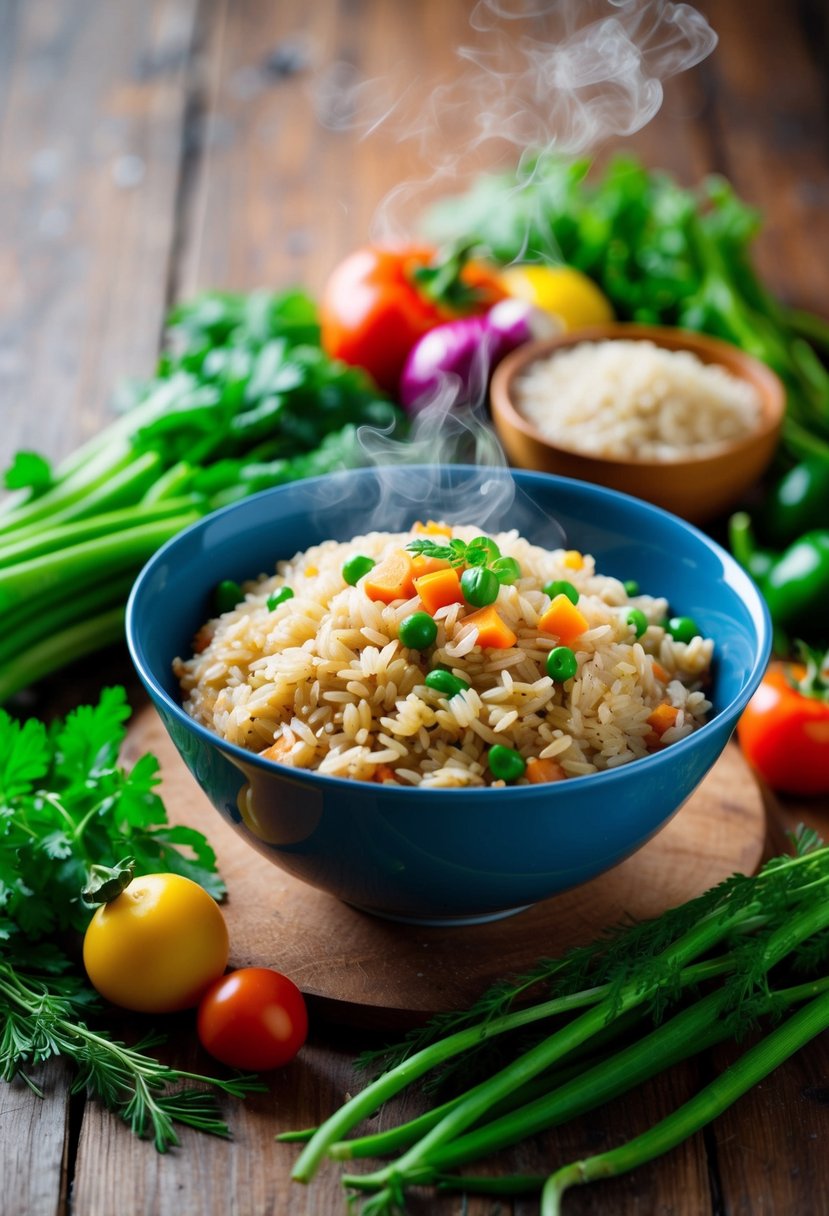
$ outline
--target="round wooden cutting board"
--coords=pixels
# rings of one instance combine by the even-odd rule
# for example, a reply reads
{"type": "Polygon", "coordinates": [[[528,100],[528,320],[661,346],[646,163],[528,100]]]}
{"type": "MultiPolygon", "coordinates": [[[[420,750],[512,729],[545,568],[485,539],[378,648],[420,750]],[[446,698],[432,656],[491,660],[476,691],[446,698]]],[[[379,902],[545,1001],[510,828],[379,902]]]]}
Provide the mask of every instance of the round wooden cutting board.
{"type": "Polygon", "coordinates": [[[130,729],[124,759],[128,765],[147,750],[159,758],[163,780],[160,791],[172,820],[200,828],[214,846],[229,895],[224,908],[231,941],[231,966],[266,965],[286,973],[301,987],[317,1015],[348,1025],[397,1029],[423,1021],[432,1013],[464,1008],[494,980],[530,969],[536,961],[592,939],[601,929],[625,919],[645,919],[699,894],[736,871],[752,873],[761,861],[765,839],[765,813],[760,791],[734,743],[730,745],[694,795],[668,825],[634,856],[595,880],[510,917],[482,925],[429,928],[388,922],[361,912],[289,876],[253,850],[222,820],[183,765],[153,708],[141,709],[130,729]]]}

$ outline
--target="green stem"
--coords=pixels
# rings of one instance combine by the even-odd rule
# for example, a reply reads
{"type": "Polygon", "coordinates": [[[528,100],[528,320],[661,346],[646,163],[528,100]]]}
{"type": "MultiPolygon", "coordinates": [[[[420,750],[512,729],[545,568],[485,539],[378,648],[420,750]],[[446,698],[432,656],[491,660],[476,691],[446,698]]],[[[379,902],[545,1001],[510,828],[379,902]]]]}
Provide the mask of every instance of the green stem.
{"type": "Polygon", "coordinates": [[[57,514],[84,500],[86,496],[100,486],[105,486],[124,469],[130,467],[132,460],[130,450],[125,446],[112,451],[104,451],[89,463],[74,471],[64,480],[57,482],[48,490],[0,516],[0,533],[14,531],[17,535],[42,520],[51,520],[57,514]]]}
{"type": "MultiPolygon", "coordinates": [[[[464,1099],[462,1094],[413,1119],[383,1131],[335,1143],[328,1152],[332,1158],[344,1160],[375,1156],[386,1156],[407,1147],[428,1131],[464,1099]]],[[[571,1079],[583,1077],[588,1069],[601,1068],[609,1056],[606,1049],[597,1061],[595,1052],[585,1061],[577,1050],[570,1053],[568,1066],[536,1077],[525,1086],[515,1090],[500,1103],[494,1105],[486,1111],[488,1121],[519,1106],[525,1106],[531,1101],[569,1083],[571,1079]]],[[[728,956],[686,968],[678,980],[678,988],[683,990],[733,970],[735,958],[728,956]]],[[[621,1017],[591,1038],[590,1048],[606,1048],[621,1036],[629,1033],[645,1016],[642,1010],[634,1010],[626,1017],[621,1017]]],[[[312,1133],[306,1133],[301,1139],[308,1139],[312,1133]]]]}
{"type": "MultiPolygon", "coordinates": [[[[603,1002],[586,1011],[493,1076],[472,1088],[458,1105],[396,1162],[374,1174],[343,1178],[343,1184],[368,1189],[428,1181],[432,1172],[429,1167],[435,1157],[443,1167],[451,1156],[445,1145],[473,1124],[495,1103],[567,1054],[627,1010],[636,1007],[652,997],[664,981],[640,979],[629,982],[603,1002]]],[[[794,914],[767,938],[751,976],[763,975],[805,939],[829,926],[829,904],[822,900],[794,914]]],[[[731,917],[711,914],[656,957],[657,973],[670,976],[687,960],[713,945],[756,909],[744,907],[731,917]]],[[[608,1097],[625,1089],[624,1070],[630,1060],[648,1076],[649,1056],[639,1056],[635,1047],[628,1061],[622,1052],[622,1073],[608,1063],[595,1084],[609,1084],[608,1097]]],[[[679,1050],[686,1031],[680,1034],[679,1045],[673,1042],[670,1023],[665,1034],[666,1051],[679,1050]]],[[[543,1101],[530,1113],[544,1124],[550,1113],[543,1101]]],[[[567,1101],[579,1103],[579,1095],[571,1089],[566,1093],[567,1101]]],[[[686,1033],[704,1035],[704,1021],[686,1033]]],[[[707,1006],[702,1005],[706,1017],[711,1016],[707,1006]]],[[[689,1021],[694,1018],[694,1006],[689,1013],[689,1021]]],[[[507,1141],[514,1142],[512,1130],[507,1141]]],[[[657,1043],[663,1043],[657,1031],[657,1043]]],[[[485,1139],[486,1131],[477,1134],[485,1139]]]]}
{"type": "Polygon", "coordinates": [[[602,1000],[609,990],[608,984],[564,997],[555,998],[530,1008],[514,1011],[464,1029],[424,1048],[379,1077],[347,1102],[317,1129],[298,1159],[291,1174],[295,1181],[309,1182],[332,1144],[342,1139],[348,1131],[412,1082],[450,1058],[469,1050],[498,1035],[602,1000]]]}
{"type": "MultiPolygon", "coordinates": [[[[375,1183],[418,1176],[430,1153],[466,1129],[484,1114],[489,1107],[585,1042],[620,1014],[649,1000],[659,988],[659,982],[637,980],[625,984],[617,991],[571,1021],[483,1083],[475,1088],[424,1137],[387,1170],[378,1172],[374,1177],[375,1183]]],[[[664,950],[655,961],[663,974],[673,974],[699,954],[717,944],[734,926],[734,919],[708,917],[664,950]]]]}
{"type": "MultiPolygon", "coordinates": [[[[654,981],[645,985],[638,981],[613,992],[609,985],[592,992],[588,1001],[581,993],[581,1004],[594,1006],[523,1055],[520,1059],[488,1081],[488,1093],[483,1098],[476,1092],[443,1118],[396,1166],[404,1171],[420,1165],[422,1154],[472,1124],[487,1108],[583,1043],[618,1015],[650,998],[659,985],[654,981]]],[[[372,1083],[327,1119],[301,1153],[292,1175],[298,1181],[308,1182],[332,1144],[372,1111],[424,1073],[454,1055],[475,1046],[491,1036],[565,1010],[566,998],[559,998],[540,1006],[514,1012],[459,1032],[423,1049],[372,1083]]],[[[756,904],[728,916],[707,917],[657,956],[666,971],[675,973],[703,951],[714,946],[741,921],[760,911],[756,904]]],[[[581,1007],[571,999],[570,1009],[581,1007]]]]}
{"type": "Polygon", "coordinates": [[[30,648],[55,633],[63,631],[91,614],[99,615],[105,610],[124,605],[135,578],[135,569],[122,575],[85,587],[69,597],[56,597],[53,593],[26,604],[27,611],[15,612],[4,622],[5,628],[0,637],[0,666],[13,661],[30,648]]]}
{"type": "Polygon", "coordinates": [[[148,505],[175,499],[180,493],[188,487],[194,472],[192,464],[185,461],[180,461],[156,479],[143,496],[142,503],[148,505]]]}
{"type": "Polygon", "coordinates": [[[790,413],[784,418],[782,430],[782,441],[787,448],[799,461],[816,457],[829,462],[829,442],[811,431],[799,422],[790,413]]]}
{"type": "Polygon", "coordinates": [[[572,1163],[558,1170],[549,1177],[542,1192],[541,1216],[560,1216],[562,1195],[572,1186],[625,1173],[671,1150],[731,1106],[735,1101],[817,1035],[829,1027],[829,993],[824,992],[770,1033],[690,1100],[657,1124],[625,1144],[607,1152],[572,1163]]]}
{"type": "Polygon", "coordinates": [[[199,511],[192,510],[153,523],[125,529],[119,532],[69,546],[60,553],[43,555],[0,571],[0,611],[5,613],[37,596],[48,594],[52,590],[58,594],[65,594],[91,577],[100,578],[102,569],[113,575],[145,561],[159,546],[200,517],[199,511]]]}
{"type": "Polygon", "coordinates": [[[27,540],[38,540],[43,529],[50,529],[87,519],[98,514],[137,504],[157,476],[161,462],[157,454],[148,452],[131,460],[116,472],[105,476],[67,505],[57,507],[46,515],[27,524],[19,525],[5,532],[16,542],[27,540]]]}
{"type": "Polygon", "coordinates": [[[44,527],[40,525],[29,534],[29,529],[23,530],[27,535],[12,533],[6,544],[0,543],[0,567],[10,566],[22,560],[30,560],[47,553],[56,552],[76,544],[142,524],[150,524],[194,508],[197,501],[193,496],[173,499],[146,506],[142,503],[100,513],[92,517],[44,527]]]}
{"type": "Polygon", "coordinates": [[[0,674],[0,705],[18,692],[71,662],[121,640],[123,636],[125,608],[118,606],[98,616],[75,624],[45,639],[4,666],[0,674]]]}
{"type": "MultiPolygon", "coordinates": [[[[607,1061],[603,1061],[552,1093],[546,1094],[514,1114],[497,1119],[458,1139],[430,1159],[430,1164],[438,1174],[519,1142],[608,1102],[660,1072],[727,1039],[733,1028],[726,1017],[729,993],[721,990],[710,994],[607,1061]]],[[[770,994],[762,1013],[777,1012],[829,990],[829,978],[770,994]]]]}

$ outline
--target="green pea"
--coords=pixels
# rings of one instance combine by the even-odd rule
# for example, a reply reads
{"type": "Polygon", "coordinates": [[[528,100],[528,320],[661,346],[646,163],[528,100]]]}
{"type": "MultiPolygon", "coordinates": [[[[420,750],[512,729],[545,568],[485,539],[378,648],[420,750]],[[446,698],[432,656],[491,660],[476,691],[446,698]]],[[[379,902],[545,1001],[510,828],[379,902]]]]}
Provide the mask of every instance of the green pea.
{"type": "Polygon", "coordinates": [[[578,663],[575,653],[569,646],[559,646],[550,651],[547,656],[546,663],[547,674],[555,681],[562,682],[573,677],[578,669],[578,663]]]}
{"type": "Polygon", "coordinates": [[[427,674],[424,682],[426,686],[450,698],[469,688],[469,684],[452,673],[443,669],[434,669],[427,674]]]}
{"type": "Polygon", "coordinates": [[[640,586],[636,580],[631,579],[624,581],[623,586],[628,597],[634,597],[640,595],[640,586]]]}
{"type": "Polygon", "coordinates": [[[497,558],[490,567],[501,585],[510,585],[517,581],[521,576],[521,569],[517,560],[509,556],[497,558]]]}
{"type": "Polygon", "coordinates": [[[467,602],[476,607],[483,607],[492,603],[497,599],[500,587],[499,579],[492,571],[484,567],[475,566],[464,571],[461,577],[461,590],[467,602]]]}
{"type": "Polygon", "coordinates": [[[563,594],[575,605],[578,603],[580,596],[578,589],[568,580],[554,580],[543,586],[543,592],[553,599],[559,594],[563,594]]]}
{"type": "Polygon", "coordinates": [[[376,565],[375,560],[365,555],[357,554],[347,559],[342,568],[342,575],[346,583],[353,586],[376,565]]]}
{"type": "Polygon", "coordinates": [[[634,608],[627,613],[626,622],[634,631],[637,639],[641,637],[646,631],[649,623],[644,613],[640,609],[634,608]]]}
{"type": "Polygon", "coordinates": [[[244,599],[244,593],[240,585],[236,581],[227,579],[220,582],[213,591],[213,606],[216,613],[221,614],[231,611],[244,599]]]}
{"type": "Polygon", "coordinates": [[[514,781],[521,777],[526,769],[526,763],[520,753],[514,749],[499,744],[491,747],[488,753],[488,765],[494,777],[506,781],[514,781]]]}
{"type": "Polygon", "coordinates": [[[269,611],[273,611],[282,603],[294,597],[294,592],[289,586],[284,586],[267,598],[267,607],[269,611]]]}
{"type": "Polygon", "coordinates": [[[665,629],[675,640],[684,643],[688,643],[695,637],[700,635],[700,631],[693,618],[676,616],[669,619],[665,624],[665,629]]]}
{"type": "Polygon", "coordinates": [[[403,645],[412,649],[422,650],[427,648],[435,642],[437,635],[437,625],[432,617],[426,612],[416,612],[404,618],[399,627],[399,638],[403,645]]]}

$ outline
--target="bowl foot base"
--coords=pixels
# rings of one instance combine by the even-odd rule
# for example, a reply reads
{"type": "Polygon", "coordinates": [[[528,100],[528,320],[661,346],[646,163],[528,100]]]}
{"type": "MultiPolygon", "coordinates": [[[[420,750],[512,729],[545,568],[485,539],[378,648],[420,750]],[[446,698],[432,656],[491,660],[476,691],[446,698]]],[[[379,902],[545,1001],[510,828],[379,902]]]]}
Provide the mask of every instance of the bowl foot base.
{"type": "Polygon", "coordinates": [[[363,913],[378,918],[398,923],[429,927],[447,927],[480,925],[490,923],[516,915],[527,910],[532,904],[523,905],[498,911],[469,916],[464,915],[454,916],[421,916],[390,913],[367,906],[349,903],[348,905],[363,913]]]}

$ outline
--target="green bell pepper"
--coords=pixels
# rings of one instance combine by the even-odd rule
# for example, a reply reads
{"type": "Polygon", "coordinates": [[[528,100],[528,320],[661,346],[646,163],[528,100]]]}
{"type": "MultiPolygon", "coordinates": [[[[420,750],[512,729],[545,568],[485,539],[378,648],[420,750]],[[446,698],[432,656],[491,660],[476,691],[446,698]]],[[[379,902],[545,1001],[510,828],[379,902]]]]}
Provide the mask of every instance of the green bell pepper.
{"type": "Polygon", "coordinates": [[[775,629],[786,634],[825,644],[829,638],[829,528],[812,529],[795,539],[781,554],[757,547],[749,517],[745,512],[738,512],[730,519],[729,534],[732,553],[755,579],[767,603],[775,629]]]}
{"type": "Polygon", "coordinates": [[[761,518],[762,532],[774,546],[781,547],[790,543],[811,529],[829,527],[829,461],[814,457],[796,464],[772,488],[764,505],[761,518]]]}

